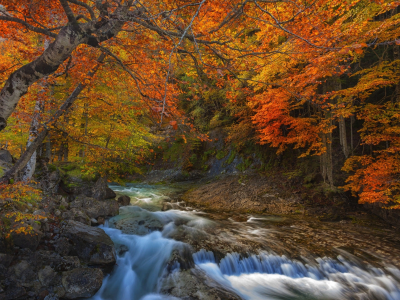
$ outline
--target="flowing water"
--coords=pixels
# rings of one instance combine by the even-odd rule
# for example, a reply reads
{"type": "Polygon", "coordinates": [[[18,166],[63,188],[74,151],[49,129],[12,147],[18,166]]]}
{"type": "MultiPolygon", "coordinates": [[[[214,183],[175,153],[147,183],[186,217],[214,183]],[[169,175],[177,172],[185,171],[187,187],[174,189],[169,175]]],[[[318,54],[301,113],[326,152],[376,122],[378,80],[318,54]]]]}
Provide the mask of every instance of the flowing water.
{"type": "Polygon", "coordinates": [[[216,288],[225,291],[225,295],[236,295],[234,299],[300,299],[304,300],[321,299],[400,299],[400,271],[397,267],[400,255],[397,241],[385,234],[370,237],[368,230],[359,229],[346,231],[331,224],[326,229],[319,223],[298,222],[275,216],[245,216],[245,221],[237,222],[230,215],[222,218],[193,210],[182,203],[173,203],[174,210],[161,211],[162,203],[171,200],[168,195],[173,195],[177,190],[166,186],[132,185],[125,187],[111,185],[116,192],[131,197],[131,206],[121,207],[120,215],[111,219],[103,228],[115,243],[118,255],[117,264],[111,274],[105,278],[102,287],[91,300],[103,300],[210,299],[225,299],[210,295],[209,291],[216,288]],[[211,287],[204,289],[204,281],[194,285],[198,291],[190,291],[190,281],[181,275],[190,274],[203,274],[211,287]],[[183,269],[191,269],[193,273],[183,273],[183,269]],[[357,246],[350,249],[343,246],[349,244],[357,246]]]}

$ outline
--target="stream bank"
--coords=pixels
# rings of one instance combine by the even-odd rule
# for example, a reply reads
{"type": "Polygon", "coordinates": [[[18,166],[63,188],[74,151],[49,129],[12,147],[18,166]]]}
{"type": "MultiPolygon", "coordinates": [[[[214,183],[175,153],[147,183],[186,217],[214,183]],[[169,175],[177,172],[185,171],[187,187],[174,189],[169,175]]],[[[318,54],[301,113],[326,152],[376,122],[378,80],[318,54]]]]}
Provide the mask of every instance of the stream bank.
{"type": "Polygon", "coordinates": [[[213,210],[206,212],[197,209],[182,201],[178,187],[165,185],[131,184],[124,187],[111,186],[118,193],[131,197],[131,205],[122,207],[119,215],[112,218],[102,227],[115,243],[117,251],[117,265],[112,274],[106,278],[100,290],[91,300],[134,299],[148,300],[163,299],[197,299],[206,300],[229,299],[365,299],[385,299],[394,300],[400,297],[400,274],[399,270],[400,242],[394,230],[381,228],[374,231],[360,224],[321,221],[309,216],[298,218],[285,215],[221,212],[213,210]],[[159,211],[165,205],[171,205],[172,209],[159,211]]]}

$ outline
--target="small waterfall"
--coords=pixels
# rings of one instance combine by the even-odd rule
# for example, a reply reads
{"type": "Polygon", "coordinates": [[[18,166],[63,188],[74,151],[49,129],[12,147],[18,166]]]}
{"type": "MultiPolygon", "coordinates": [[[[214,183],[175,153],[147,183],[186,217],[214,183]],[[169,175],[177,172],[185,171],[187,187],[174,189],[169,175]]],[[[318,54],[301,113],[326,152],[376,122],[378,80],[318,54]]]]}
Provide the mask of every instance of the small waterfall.
{"type": "Polygon", "coordinates": [[[164,269],[167,262],[170,257],[173,250],[182,243],[169,239],[163,238],[161,232],[155,231],[147,235],[143,236],[123,234],[120,230],[104,227],[103,228],[117,246],[117,252],[122,244],[125,251],[120,251],[117,258],[117,264],[112,273],[104,279],[102,287],[91,300],[126,300],[139,300],[147,294],[146,300],[155,299],[166,299],[159,295],[148,295],[154,292],[156,288],[158,280],[164,269]]]}
{"type": "Polygon", "coordinates": [[[273,254],[265,253],[243,257],[237,253],[229,253],[217,264],[214,255],[211,251],[202,250],[192,255],[196,265],[202,269],[211,277],[222,284],[235,290],[245,299],[364,299],[379,299],[396,300],[400,299],[400,273],[398,269],[392,268],[381,269],[368,266],[363,267],[347,260],[339,255],[337,260],[329,258],[317,258],[314,263],[305,264],[299,261],[291,260],[286,257],[273,254]]]}
{"type": "MultiPolygon", "coordinates": [[[[214,234],[220,238],[214,245],[224,242],[234,243],[237,234],[266,240],[266,236],[261,236],[256,232],[266,229],[257,224],[261,222],[275,222],[277,217],[250,218],[245,224],[235,223],[233,235],[226,231],[212,231],[219,226],[225,228],[226,224],[204,218],[193,212],[176,210],[160,211],[160,203],[166,198],[162,193],[166,188],[144,185],[123,187],[113,187],[116,191],[130,195],[134,205],[121,208],[120,215],[113,218],[102,227],[115,243],[117,252],[117,264],[111,274],[105,278],[101,288],[91,300],[177,300],[171,296],[157,294],[161,277],[172,275],[179,279],[180,263],[171,259],[177,249],[179,253],[187,253],[190,258],[191,249],[188,245],[173,239],[183,240],[186,236],[193,240],[210,240],[214,234]]],[[[256,255],[241,255],[237,253],[229,253],[217,262],[213,252],[204,249],[192,254],[196,268],[203,270],[209,279],[213,279],[213,286],[217,284],[247,300],[354,300],[400,300],[400,270],[394,267],[378,268],[356,260],[344,253],[335,259],[326,257],[300,261],[277,255],[271,252],[261,252],[256,255]]]]}

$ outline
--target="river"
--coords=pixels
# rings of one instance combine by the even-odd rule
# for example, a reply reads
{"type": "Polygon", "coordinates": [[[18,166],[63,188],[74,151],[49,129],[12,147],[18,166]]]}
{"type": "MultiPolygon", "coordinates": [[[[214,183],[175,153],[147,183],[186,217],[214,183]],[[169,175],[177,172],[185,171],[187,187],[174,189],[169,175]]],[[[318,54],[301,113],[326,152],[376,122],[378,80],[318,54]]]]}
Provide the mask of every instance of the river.
{"type": "Polygon", "coordinates": [[[286,217],[267,215],[221,216],[197,211],[178,202],[171,201],[172,210],[160,211],[163,203],[179,190],[170,186],[137,184],[125,186],[110,185],[118,194],[131,196],[131,205],[120,208],[120,215],[112,218],[102,227],[115,243],[118,256],[113,272],[105,278],[101,288],[91,300],[214,299],[291,299],[311,300],[316,299],[381,299],[400,300],[400,272],[397,259],[400,255],[397,241],[385,233],[372,236],[367,229],[357,228],[344,231],[340,224],[323,224],[319,222],[292,220],[286,217]],[[346,247],[351,239],[352,247],[346,247]]]}

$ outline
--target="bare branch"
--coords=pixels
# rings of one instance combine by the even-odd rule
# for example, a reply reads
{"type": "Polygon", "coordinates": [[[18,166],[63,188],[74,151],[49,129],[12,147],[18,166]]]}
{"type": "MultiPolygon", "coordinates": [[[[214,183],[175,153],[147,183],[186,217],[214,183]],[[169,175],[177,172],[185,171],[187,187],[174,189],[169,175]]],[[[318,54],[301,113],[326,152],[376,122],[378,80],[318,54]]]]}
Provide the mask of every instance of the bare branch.
{"type": "Polygon", "coordinates": [[[67,1],[68,0],[59,0],[59,1],[63,8],[66,15],[67,15],[68,21],[72,23],[76,23],[77,20],[76,19],[74,14],[67,1]]]}
{"type": "Polygon", "coordinates": [[[13,17],[4,15],[0,15],[0,20],[13,22],[18,23],[24,26],[29,30],[34,32],[43,34],[51,37],[54,38],[58,35],[54,33],[53,33],[48,30],[43,28],[39,28],[32,25],[25,21],[18,18],[13,17]]]}
{"type": "Polygon", "coordinates": [[[96,18],[95,14],[91,7],[85,3],[78,0],[66,0],[69,2],[80,6],[85,8],[89,13],[92,20],[95,20],[96,18]]]}

